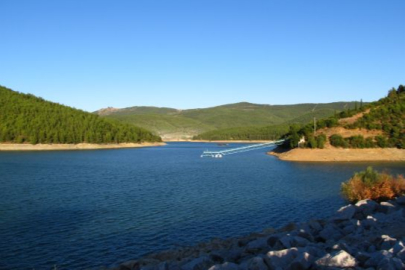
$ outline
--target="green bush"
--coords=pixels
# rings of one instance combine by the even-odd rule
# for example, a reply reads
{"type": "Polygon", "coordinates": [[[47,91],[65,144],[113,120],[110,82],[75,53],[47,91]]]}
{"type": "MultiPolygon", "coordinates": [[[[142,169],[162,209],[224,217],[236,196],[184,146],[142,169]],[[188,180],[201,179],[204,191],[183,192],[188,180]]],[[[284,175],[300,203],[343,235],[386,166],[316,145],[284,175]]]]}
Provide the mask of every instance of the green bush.
{"type": "Polygon", "coordinates": [[[316,137],[317,145],[318,148],[323,149],[325,145],[326,141],[326,135],[322,134],[316,137]]]}
{"type": "Polygon", "coordinates": [[[365,141],[363,136],[361,135],[355,135],[357,136],[352,136],[346,139],[345,139],[350,147],[355,148],[365,148],[365,141]]]}
{"type": "Polygon", "coordinates": [[[347,147],[347,143],[341,135],[337,134],[334,134],[329,137],[330,144],[335,147],[347,147]]]}
{"type": "Polygon", "coordinates": [[[308,138],[307,147],[309,148],[313,148],[311,149],[317,148],[317,140],[312,136],[308,138]]]}

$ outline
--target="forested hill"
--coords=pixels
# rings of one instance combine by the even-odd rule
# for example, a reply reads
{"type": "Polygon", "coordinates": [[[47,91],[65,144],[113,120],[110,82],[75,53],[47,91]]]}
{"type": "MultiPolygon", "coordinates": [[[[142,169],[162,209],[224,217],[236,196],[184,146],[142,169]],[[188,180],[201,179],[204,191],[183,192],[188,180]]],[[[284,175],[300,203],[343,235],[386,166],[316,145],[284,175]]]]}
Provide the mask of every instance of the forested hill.
{"type": "Polygon", "coordinates": [[[49,102],[30,94],[25,94],[19,93],[0,85],[0,142],[29,143],[35,144],[40,143],[58,143],[67,144],[87,142],[88,143],[119,143],[126,142],[161,141],[160,137],[153,135],[150,131],[128,124],[124,124],[110,119],[102,118],[94,114],[75,109],[55,103],[49,102]]]}
{"type": "MultiPolygon", "coordinates": [[[[320,118],[329,116],[346,108],[355,106],[355,102],[339,102],[323,104],[269,105],[240,102],[242,103],[231,104],[208,108],[200,109],[178,110],[170,108],[144,107],[131,107],[122,109],[110,108],[103,109],[96,112],[101,115],[146,128],[155,132],[166,139],[177,138],[189,139],[194,136],[208,131],[207,138],[212,135],[221,139],[228,139],[227,134],[243,134],[254,136],[258,139],[265,139],[258,137],[268,136],[267,127],[262,128],[263,126],[278,125],[285,123],[306,123],[314,117],[320,118]],[[238,133],[241,128],[239,127],[243,127],[243,133],[238,133]]],[[[285,125],[286,128],[278,126],[277,130],[282,133],[288,132],[288,125],[285,125]]],[[[234,139],[244,139],[242,137],[234,139]]]]}
{"type": "Polygon", "coordinates": [[[336,147],[353,148],[395,147],[396,148],[405,149],[405,87],[401,84],[397,89],[393,88],[389,91],[387,96],[377,101],[355,109],[343,111],[335,116],[317,121],[315,126],[311,123],[301,128],[292,125],[287,135],[289,139],[288,144],[290,148],[302,147],[313,148],[336,147]],[[305,143],[298,143],[303,138],[305,138],[305,143]]]}

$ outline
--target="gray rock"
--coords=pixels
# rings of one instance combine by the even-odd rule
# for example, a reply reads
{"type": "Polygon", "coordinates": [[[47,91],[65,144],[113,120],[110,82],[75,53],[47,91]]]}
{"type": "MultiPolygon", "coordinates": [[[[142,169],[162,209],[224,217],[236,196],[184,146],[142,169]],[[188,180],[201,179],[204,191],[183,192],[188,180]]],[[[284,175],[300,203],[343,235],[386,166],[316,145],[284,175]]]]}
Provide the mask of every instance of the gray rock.
{"type": "Polygon", "coordinates": [[[268,246],[273,247],[274,247],[279,240],[280,239],[279,236],[275,235],[271,235],[273,236],[268,237],[267,242],[268,246]]]}
{"type": "Polygon", "coordinates": [[[218,264],[213,266],[208,269],[210,270],[240,270],[239,265],[232,263],[226,262],[222,264],[218,264]]]}
{"type": "Polygon", "coordinates": [[[255,257],[251,259],[250,259],[247,264],[245,269],[244,267],[243,269],[252,270],[268,270],[268,268],[263,259],[264,258],[259,257],[255,257]]]}
{"type": "Polygon", "coordinates": [[[386,222],[387,220],[387,215],[383,213],[375,213],[371,216],[377,220],[377,222],[381,223],[382,222],[386,222]]]}
{"type": "Polygon", "coordinates": [[[244,248],[242,247],[237,247],[229,250],[217,250],[210,253],[210,258],[216,263],[222,263],[226,261],[229,262],[236,262],[241,256],[244,250],[244,248]],[[224,259],[221,262],[220,258],[224,259]]]}
{"type": "Polygon", "coordinates": [[[392,211],[388,214],[387,215],[387,220],[394,221],[398,221],[405,222],[404,218],[404,214],[403,209],[401,209],[392,211]]]}
{"type": "Polygon", "coordinates": [[[352,224],[349,224],[345,226],[342,230],[342,231],[344,234],[345,235],[351,234],[352,233],[356,230],[356,226],[352,224]]]}
{"type": "Polygon", "coordinates": [[[405,269],[405,265],[400,259],[396,258],[392,258],[391,261],[391,262],[394,266],[396,270],[401,270],[405,269]]]}
{"type": "Polygon", "coordinates": [[[323,229],[322,225],[317,221],[315,220],[310,220],[308,223],[309,226],[315,231],[319,231],[323,229]]]}
{"type": "Polygon", "coordinates": [[[369,253],[365,252],[358,252],[355,257],[358,262],[363,265],[364,264],[371,258],[371,255],[369,253]]]}
{"type": "Polygon", "coordinates": [[[182,270],[204,270],[210,268],[215,263],[207,256],[204,256],[194,259],[187,263],[182,266],[181,267],[182,270]]]}
{"type": "Polygon", "coordinates": [[[388,202],[381,202],[379,208],[378,206],[378,211],[382,212],[386,214],[388,214],[394,211],[395,211],[395,206],[392,204],[388,202]]]}
{"type": "Polygon", "coordinates": [[[377,249],[376,249],[375,245],[370,245],[367,250],[367,252],[371,254],[372,253],[376,252],[377,249]]]}
{"type": "Polygon", "coordinates": [[[225,256],[225,252],[221,252],[217,250],[213,251],[209,254],[209,257],[213,262],[218,263],[223,263],[225,261],[224,256],[225,256]]]}
{"type": "Polygon", "coordinates": [[[294,260],[289,266],[289,270],[305,270],[310,268],[315,259],[315,257],[310,254],[306,252],[302,252],[298,254],[298,255],[294,260]]]}
{"type": "Polygon", "coordinates": [[[306,246],[306,247],[301,249],[302,252],[306,252],[313,256],[318,258],[322,257],[326,254],[325,247],[322,243],[312,244],[312,243],[306,246]]]}
{"type": "Polygon", "coordinates": [[[311,242],[315,241],[314,240],[314,238],[312,234],[311,234],[309,229],[305,230],[306,229],[300,229],[298,233],[298,236],[306,239],[311,242]]]}
{"type": "Polygon", "coordinates": [[[268,248],[267,237],[262,237],[248,243],[246,247],[246,251],[252,253],[257,252],[263,249],[268,248]]]}
{"type": "Polygon", "coordinates": [[[317,260],[315,263],[317,266],[338,267],[348,268],[349,267],[355,267],[357,263],[355,258],[350,255],[350,254],[343,250],[341,251],[330,254],[327,254],[323,257],[317,260]]]}
{"type": "Polygon", "coordinates": [[[392,249],[389,250],[391,253],[396,254],[398,253],[405,248],[405,247],[402,241],[396,241],[396,242],[392,248],[392,249]]]}
{"type": "Polygon", "coordinates": [[[405,262],[405,248],[404,248],[395,255],[400,259],[405,262]]]}
{"type": "Polygon", "coordinates": [[[290,248],[294,246],[295,246],[294,237],[290,235],[287,235],[283,236],[283,237],[279,239],[279,241],[285,249],[286,248],[290,248]]]}
{"type": "Polygon", "coordinates": [[[341,233],[339,228],[335,225],[331,223],[328,223],[325,227],[319,234],[319,235],[324,241],[331,240],[337,241],[338,240],[343,237],[343,234],[341,233]]]}
{"type": "Polygon", "coordinates": [[[378,207],[380,205],[376,202],[375,201],[366,199],[367,200],[363,200],[359,201],[355,204],[357,208],[357,212],[361,212],[365,216],[371,215],[378,207]]]}
{"type": "Polygon", "coordinates": [[[349,253],[350,254],[354,254],[353,248],[346,243],[344,242],[340,242],[332,246],[332,250],[334,250],[338,251],[343,250],[349,253]]]}
{"type": "Polygon", "coordinates": [[[332,220],[346,220],[351,219],[356,212],[356,206],[350,204],[350,205],[345,206],[340,208],[337,212],[332,218],[332,220]]]}
{"type": "Polygon", "coordinates": [[[285,269],[298,255],[298,249],[296,248],[289,248],[291,249],[287,249],[276,251],[271,251],[266,254],[265,258],[264,258],[266,263],[269,267],[271,269],[277,269],[279,266],[281,269],[285,269]]]}
{"type": "Polygon", "coordinates": [[[374,227],[376,227],[377,223],[377,219],[375,219],[375,218],[371,216],[366,216],[368,217],[360,222],[360,223],[363,228],[368,230],[374,227]]]}
{"type": "Polygon", "coordinates": [[[397,203],[401,205],[405,205],[405,196],[401,196],[397,198],[396,201],[397,203]]]}
{"type": "Polygon", "coordinates": [[[383,258],[379,263],[377,267],[378,270],[396,270],[396,268],[391,258],[383,258]]]}
{"type": "Polygon", "coordinates": [[[294,236],[293,239],[294,246],[299,247],[304,247],[308,245],[309,243],[309,241],[305,238],[303,238],[299,236],[294,236]]]}
{"type": "Polygon", "coordinates": [[[139,261],[135,260],[131,260],[121,264],[122,265],[119,265],[118,269],[122,270],[133,269],[138,269],[140,268],[140,264],[139,261]]]}
{"type": "Polygon", "coordinates": [[[385,258],[391,258],[392,256],[392,254],[385,250],[381,250],[383,251],[377,251],[369,255],[371,256],[369,260],[368,259],[364,265],[367,267],[377,267],[381,261],[385,258]]]}
{"type": "Polygon", "coordinates": [[[380,245],[380,249],[387,250],[391,249],[396,243],[398,241],[394,238],[389,237],[391,236],[386,235],[382,235],[381,237],[381,241],[382,240],[380,245]]]}

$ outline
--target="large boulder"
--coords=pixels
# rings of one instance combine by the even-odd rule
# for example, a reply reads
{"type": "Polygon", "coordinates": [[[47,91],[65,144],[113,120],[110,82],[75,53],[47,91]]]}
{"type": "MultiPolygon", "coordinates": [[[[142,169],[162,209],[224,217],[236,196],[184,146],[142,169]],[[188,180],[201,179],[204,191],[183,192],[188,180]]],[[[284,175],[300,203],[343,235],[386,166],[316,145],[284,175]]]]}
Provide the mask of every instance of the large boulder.
{"type": "Polygon", "coordinates": [[[315,259],[313,258],[316,258],[307,252],[302,252],[298,254],[298,255],[294,260],[289,266],[289,270],[305,270],[310,268],[313,263],[315,259]]]}
{"type": "Polygon", "coordinates": [[[194,259],[189,262],[185,264],[180,268],[183,270],[205,270],[211,267],[215,263],[207,256],[205,255],[198,258],[194,259]]]}
{"type": "Polygon", "coordinates": [[[268,270],[268,268],[262,257],[254,257],[241,265],[241,269],[252,270],[268,270]]]}
{"type": "Polygon", "coordinates": [[[218,264],[213,266],[208,269],[210,270],[240,270],[239,266],[238,265],[233,263],[226,262],[222,264],[218,264]]]}
{"type": "Polygon", "coordinates": [[[397,242],[397,239],[391,237],[387,235],[382,235],[381,238],[380,249],[384,250],[388,250],[392,248],[397,242]]]}
{"type": "Polygon", "coordinates": [[[364,265],[367,267],[372,267],[376,268],[379,264],[384,258],[391,258],[392,256],[393,255],[389,252],[385,250],[380,250],[382,251],[377,251],[370,254],[370,259],[367,260],[364,265]]]}
{"type": "Polygon", "coordinates": [[[397,203],[401,205],[405,205],[405,196],[401,196],[397,198],[396,201],[397,203]]]}
{"type": "Polygon", "coordinates": [[[318,232],[323,229],[323,227],[319,221],[315,220],[310,220],[308,223],[309,227],[315,232],[318,232]]]}
{"type": "Polygon", "coordinates": [[[258,252],[263,249],[265,249],[269,247],[268,244],[267,239],[268,241],[268,237],[262,237],[248,243],[246,247],[246,251],[252,253],[258,252]]]}
{"type": "Polygon", "coordinates": [[[336,241],[343,237],[343,235],[339,228],[335,224],[331,223],[328,223],[324,228],[319,234],[319,235],[324,241],[331,240],[336,241]]]}
{"type": "Polygon", "coordinates": [[[294,237],[289,234],[288,234],[284,236],[279,239],[279,241],[285,249],[286,248],[290,248],[294,246],[295,246],[295,242],[294,237]]]}
{"type": "Polygon", "coordinates": [[[271,251],[267,253],[264,259],[271,270],[279,268],[284,269],[292,262],[293,262],[296,257],[297,257],[299,253],[297,248],[289,248],[291,249],[287,249],[276,251],[271,251]]]}
{"type": "Polygon", "coordinates": [[[362,200],[357,202],[355,205],[357,209],[357,212],[359,212],[363,214],[365,216],[371,215],[378,207],[379,205],[378,203],[372,200],[366,199],[367,200],[362,200]]]}
{"type": "Polygon", "coordinates": [[[330,254],[329,253],[327,254],[323,257],[317,260],[315,263],[317,266],[326,267],[337,267],[346,268],[355,267],[357,263],[355,258],[345,251],[341,249],[341,251],[330,254]]]}
{"type": "Polygon", "coordinates": [[[381,202],[379,208],[378,206],[378,211],[383,213],[388,214],[393,213],[391,212],[395,211],[395,205],[389,202],[381,202]]]}
{"type": "Polygon", "coordinates": [[[356,206],[350,204],[350,205],[345,206],[340,208],[337,212],[332,218],[332,220],[347,220],[352,218],[356,212],[356,206]]]}

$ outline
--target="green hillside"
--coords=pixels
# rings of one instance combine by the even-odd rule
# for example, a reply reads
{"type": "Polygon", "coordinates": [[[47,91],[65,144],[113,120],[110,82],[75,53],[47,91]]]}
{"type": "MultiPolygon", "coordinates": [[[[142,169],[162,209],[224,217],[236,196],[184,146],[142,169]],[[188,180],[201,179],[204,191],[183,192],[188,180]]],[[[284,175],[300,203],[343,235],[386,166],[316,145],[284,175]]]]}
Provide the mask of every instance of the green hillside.
{"type": "MultiPolygon", "coordinates": [[[[333,115],[336,111],[340,111],[347,107],[354,108],[355,102],[339,102],[324,104],[269,105],[262,105],[243,102],[233,104],[201,109],[179,110],[167,108],[143,107],[133,107],[121,109],[115,109],[106,113],[102,110],[96,112],[106,117],[137,125],[153,131],[165,138],[178,137],[190,138],[200,134],[197,138],[202,139],[208,139],[213,136],[220,139],[230,139],[230,136],[223,136],[229,133],[234,134],[242,127],[247,129],[242,132],[246,134],[253,132],[252,136],[262,137],[268,133],[268,126],[272,126],[276,125],[275,129],[286,132],[288,127],[283,128],[279,125],[289,123],[297,123],[304,124],[316,117],[322,118],[333,115]]],[[[279,133],[271,132],[272,136],[279,133]]]]}
{"type": "Polygon", "coordinates": [[[388,96],[377,101],[354,109],[347,109],[334,116],[317,121],[316,126],[318,130],[314,135],[314,124],[308,124],[301,128],[295,126],[291,126],[289,132],[285,135],[289,138],[288,147],[293,148],[298,147],[299,140],[304,137],[306,141],[299,147],[318,148],[323,148],[327,143],[335,147],[354,148],[395,147],[405,149],[405,87],[401,84],[397,89],[393,88],[389,91],[388,96]],[[345,136],[342,134],[351,134],[345,136]],[[373,134],[379,134],[374,136],[373,134]]]}
{"type": "Polygon", "coordinates": [[[124,124],[114,120],[103,118],[93,114],[58,104],[46,101],[30,94],[24,94],[13,91],[5,87],[0,86],[0,142],[29,143],[79,143],[83,142],[94,143],[110,143],[131,142],[154,141],[161,141],[160,137],[153,135],[150,131],[128,124],[124,124]]]}

